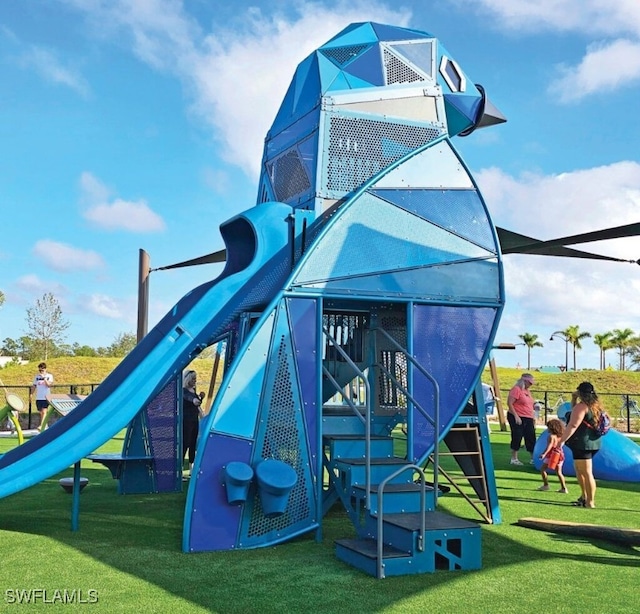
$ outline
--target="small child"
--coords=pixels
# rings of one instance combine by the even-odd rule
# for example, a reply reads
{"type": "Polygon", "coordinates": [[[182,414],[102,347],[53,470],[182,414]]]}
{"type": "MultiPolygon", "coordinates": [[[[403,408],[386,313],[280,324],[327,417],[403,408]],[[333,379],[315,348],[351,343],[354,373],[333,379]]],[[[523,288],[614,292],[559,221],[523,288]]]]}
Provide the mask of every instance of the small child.
{"type": "Polygon", "coordinates": [[[562,467],[564,459],[564,454],[559,442],[563,432],[564,424],[558,419],[550,419],[547,424],[547,429],[548,435],[546,448],[539,458],[544,461],[541,468],[541,476],[544,484],[537,489],[541,491],[548,491],[549,487],[547,470],[555,470],[559,480],[561,488],[557,491],[564,494],[568,493],[564,476],[562,472],[562,467]]]}

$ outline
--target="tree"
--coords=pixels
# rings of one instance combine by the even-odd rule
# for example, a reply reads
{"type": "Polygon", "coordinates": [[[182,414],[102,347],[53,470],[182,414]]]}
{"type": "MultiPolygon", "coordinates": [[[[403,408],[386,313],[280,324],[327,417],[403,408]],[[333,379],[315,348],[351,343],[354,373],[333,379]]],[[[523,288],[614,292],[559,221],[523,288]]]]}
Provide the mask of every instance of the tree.
{"type": "Polygon", "coordinates": [[[75,341],[72,346],[73,356],[77,356],[94,357],[98,355],[95,349],[87,345],[81,345],[75,341]]]}
{"type": "Polygon", "coordinates": [[[36,300],[35,306],[27,309],[27,324],[31,338],[32,338],[37,349],[40,349],[45,361],[48,358],[49,352],[56,343],[62,343],[64,339],[64,331],[71,325],[63,319],[61,307],[55,298],[52,293],[45,293],[41,299],[36,300]]]}
{"type": "Polygon", "coordinates": [[[637,371],[640,366],[640,336],[636,336],[629,340],[629,345],[625,351],[626,355],[630,360],[630,366],[635,366],[637,371]]]}
{"type": "Polygon", "coordinates": [[[619,368],[621,371],[626,369],[626,363],[625,359],[626,355],[626,351],[629,346],[634,335],[634,331],[629,328],[624,329],[614,329],[612,333],[611,345],[619,350],[619,368]]]}
{"type": "Polygon", "coordinates": [[[0,307],[2,306],[5,301],[5,296],[3,292],[1,290],[0,293],[0,307]]]}
{"type": "Polygon", "coordinates": [[[0,354],[7,356],[19,356],[19,343],[13,339],[9,338],[5,338],[0,347],[0,354]]]}
{"type": "Polygon", "coordinates": [[[600,353],[599,369],[603,371],[606,367],[606,363],[605,356],[606,350],[610,349],[615,346],[611,345],[611,340],[613,333],[611,332],[607,332],[602,334],[595,334],[593,338],[593,342],[599,347],[600,353]]]}
{"type": "Polygon", "coordinates": [[[568,328],[562,332],[567,337],[568,341],[572,344],[573,348],[573,370],[576,371],[576,350],[582,349],[581,340],[591,337],[591,334],[588,332],[579,332],[579,325],[573,325],[566,327],[568,328]]]}
{"type": "Polygon", "coordinates": [[[114,357],[124,357],[136,346],[137,342],[136,334],[131,333],[121,333],[107,349],[107,355],[114,357]]]}
{"type": "Polygon", "coordinates": [[[543,347],[543,345],[538,339],[538,335],[534,334],[526,333],[517,336],[524,342],[527,347],[527,370],[531,370],[531,363],[530,359],[531,349],[534,347],[543,347]]]}

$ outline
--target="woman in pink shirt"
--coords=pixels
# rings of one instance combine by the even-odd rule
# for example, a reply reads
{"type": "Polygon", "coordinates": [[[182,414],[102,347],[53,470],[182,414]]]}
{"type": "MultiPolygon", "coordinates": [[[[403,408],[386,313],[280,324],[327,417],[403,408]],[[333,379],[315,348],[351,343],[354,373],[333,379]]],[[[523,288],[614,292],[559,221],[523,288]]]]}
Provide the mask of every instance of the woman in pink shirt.
{"type": "Polygon", "coordinates": [[[511,429],[511,441],[510,446],[512,454],[510,464],[519,465],[523,464],[518,458],[518,454],[523,438],[526,450],[531,454],[531,464],[534,447],[536,442],[535,424],[534,401],[529,391],[530,387],[535,383],[532,374],[524,373],[509,392],[507,404],[508,408],[507,418],[511,429]]]}

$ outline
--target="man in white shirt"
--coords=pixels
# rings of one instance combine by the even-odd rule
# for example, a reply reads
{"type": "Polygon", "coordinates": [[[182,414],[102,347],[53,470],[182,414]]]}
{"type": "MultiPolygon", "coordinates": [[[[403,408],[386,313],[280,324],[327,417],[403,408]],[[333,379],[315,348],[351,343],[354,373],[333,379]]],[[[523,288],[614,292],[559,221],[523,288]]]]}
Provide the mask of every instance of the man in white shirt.
{"type": "Polygon", "coordinates": [[[36,407],[40,414],[40,430],[42,430],[42,426],[49,406],[50,390],[53,383],[53,375],[47,372],[46,363],[42,362],[38,366],[38,373],[34,378],[31,388],[30,397],[32,397],[35,391],[36,395],[36,407]]]}

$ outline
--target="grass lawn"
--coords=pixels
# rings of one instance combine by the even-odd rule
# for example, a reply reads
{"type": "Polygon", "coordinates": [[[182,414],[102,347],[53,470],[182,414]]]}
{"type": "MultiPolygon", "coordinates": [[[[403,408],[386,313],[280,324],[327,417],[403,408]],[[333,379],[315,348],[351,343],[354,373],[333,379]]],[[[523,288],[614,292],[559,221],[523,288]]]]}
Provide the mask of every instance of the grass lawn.
{"type": "MultiPolygon", "coordinates": [[[[532,466],[509,466],[508,433],[494,431],[491,436],[503,522],[499,525],[483,525],[483,569],[472,572],[446,572],[377,580],[338,561],[334,556],[333,539],[354,535],[345,513],[337,505],[324,520],[324,539],[317,544],[312,533],[280,546],[256,550],[188,555],[181,552],[181,532],[185,494],[144,496],[120,496],[107,469],[84,460],[82,474],[91,480],[81,497],[80,531],[70,531],[71,497],[58,486],[58,478],[72,475],[72,469],[0,502],[1,581],[0,612],[26,612],[74,608],[108,613],[187,612],[256,613],[311,612],[494,613],[586,612],[635,613],[640,549],[597,540],[531,530],[513,524],[521,517],[536,517],[640,529],[640,483],[599,482],[595,510],[575,508],[569,504],[580,494],[574,478],[568,478],[570,495],[535,491],[541,480],[532,466]],[[85,601],[97,596],[97,604],[64,605],[11,603],[19,590],[46,589],[46,598],[55,601],[56,591],[81,591],[85,601]]],[[[470,505],[453,492],[441,498],[441,509],[479,522],[470,505]]],[[[0,440],[0,452],[16,444],[13,440],[0,440]]],[[[119,450],[122,441],[111,441],[103,450],[119,450]]]]}

